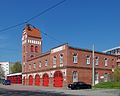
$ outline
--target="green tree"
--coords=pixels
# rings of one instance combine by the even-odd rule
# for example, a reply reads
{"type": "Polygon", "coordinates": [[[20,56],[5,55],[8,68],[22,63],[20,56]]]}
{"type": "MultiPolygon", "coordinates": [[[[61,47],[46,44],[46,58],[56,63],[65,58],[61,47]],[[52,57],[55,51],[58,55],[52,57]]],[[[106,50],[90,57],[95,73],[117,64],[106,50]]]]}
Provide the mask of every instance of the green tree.
{"type": "Polygon", "coordinates": [[[120,67],[117,67],[112,75],[113,82],[114,81],[120,81],[120,67]]]}
{"type": "Polygon", "coordinates": [[[15,73],[22,72],[22,66],[20,62],[19,61],[15,62],[15,63],[11,68],[12,73],[15,73]]]}

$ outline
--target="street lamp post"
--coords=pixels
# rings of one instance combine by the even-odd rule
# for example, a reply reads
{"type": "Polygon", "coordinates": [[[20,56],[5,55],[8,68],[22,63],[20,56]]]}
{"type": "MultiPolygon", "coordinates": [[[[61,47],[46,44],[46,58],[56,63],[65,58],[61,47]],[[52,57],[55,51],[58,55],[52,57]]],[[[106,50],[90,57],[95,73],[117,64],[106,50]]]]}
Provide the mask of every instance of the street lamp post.
{"type": "Polygon", "coordinates": [[[94,57],[94,44],[93,44],[92,57],[92,86],[96,85],[95,84],[95,70],[94,57]]]}

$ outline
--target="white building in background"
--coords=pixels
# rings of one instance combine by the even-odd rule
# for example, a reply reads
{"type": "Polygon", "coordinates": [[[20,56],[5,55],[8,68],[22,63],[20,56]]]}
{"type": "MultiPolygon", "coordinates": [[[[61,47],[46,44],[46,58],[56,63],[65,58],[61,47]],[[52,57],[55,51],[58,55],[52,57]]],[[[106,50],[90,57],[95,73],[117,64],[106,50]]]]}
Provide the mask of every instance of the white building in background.
{"type": "Polygon", "coordinates": [[[117,57],[117,62],[116,60],[117,66],[120,66],[120,46],[117,46],[119,47],[115,47],[104,51],[102,51],[108,54],[116,55],[117,57]]]}
{"type": "Polygon", "coordinates": [[[15,64],[12,62],[0,62],[0,65],[4,72],[5,76],[5,77],[9,74],[11,73],[11,67],[15,64]]]}

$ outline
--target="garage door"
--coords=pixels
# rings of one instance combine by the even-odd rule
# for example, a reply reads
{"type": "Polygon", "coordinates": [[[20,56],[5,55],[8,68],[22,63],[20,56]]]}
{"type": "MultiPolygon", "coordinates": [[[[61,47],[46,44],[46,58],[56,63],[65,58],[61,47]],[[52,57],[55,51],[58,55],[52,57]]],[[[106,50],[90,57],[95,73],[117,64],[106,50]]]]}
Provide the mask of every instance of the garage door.
{"type": "Polygon", "coordinates": [[[44,74],[43,77],[43,86],[48,86],[49,84],[49,78],[48,74],[44,74]]]}
{"type": "Polygon", "coordinates": [[[33,78],[30,74],[29,79],[29,85],[33,85],[33,78]]]}
{"type": "Polygon", "coordinates": [[[57,70],[54,74],[54,87],[62,87],[63,85],[63,79],[62,72],[58,71],[57,70]]]}
{"type": "Polygon", "coordinates": [[[40,86],[40,76],[37,74],[35,77],[35,84],[36,86],[40,86]]]}

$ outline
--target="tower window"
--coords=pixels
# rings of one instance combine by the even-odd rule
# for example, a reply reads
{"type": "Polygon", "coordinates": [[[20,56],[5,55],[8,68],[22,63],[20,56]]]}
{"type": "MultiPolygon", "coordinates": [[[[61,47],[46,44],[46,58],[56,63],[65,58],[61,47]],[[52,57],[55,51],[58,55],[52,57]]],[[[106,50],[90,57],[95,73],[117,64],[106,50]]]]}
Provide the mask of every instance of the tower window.
{"type": "Polygon", "coordinates": [[[38,46],[35,46],[35,52],[38,52],[38,46]]]}
{"type": "Polygon", "coordinates": [[[35,56],[32,55],[29,57],[33,58],[35,56]]]}
{"type": "Polygon", "coordinates": [[[34,52],[34,47],[35,46],[31,45],[31,52],[34,52]]]}

